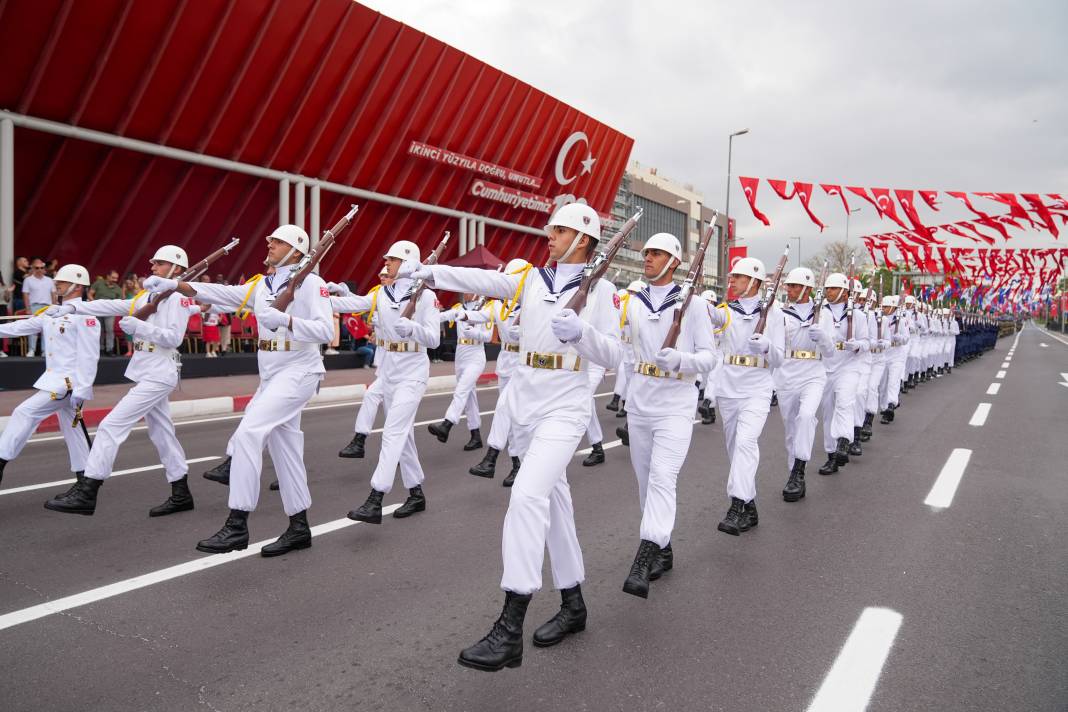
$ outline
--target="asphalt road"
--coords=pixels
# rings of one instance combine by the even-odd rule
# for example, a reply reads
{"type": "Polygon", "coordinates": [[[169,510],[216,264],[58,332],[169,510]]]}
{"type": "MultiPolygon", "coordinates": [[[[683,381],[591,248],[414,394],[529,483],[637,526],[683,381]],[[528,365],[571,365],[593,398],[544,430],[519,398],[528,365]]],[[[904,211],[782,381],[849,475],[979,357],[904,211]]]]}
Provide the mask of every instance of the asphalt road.
{"type": "MultiPolygon", "coordinates": [[[[914,710],[1067,710],[1068,706],[1068,437],[1068,387],[1057,384],[1068,369],[1068,345],[1028,327],[1005,368],[1001,365],[1014,340],[1003,339],[995,351],[905,396],[895,424],[877,427],[863,457],[834,477],[819,477],[811,463],[807,499],[787,505],[779,494],[787,472],[779,410],[773,409],[762,439],[758,528],[736,539],[714,529],[726,509],[726,461],[721,426],[698,426],[679,484],[675,569],[655,584],[647,601],[620,591],[638,542],[637,489],[625,447],[610,448],[606,465],[569,470],[587,573],[588,629],[553,649],[533,648],[528,635],[558,607],[558,595],[547,588],[533,599],[527,618],[528,643],[522,667],[491,675],[460,667],[456,654],[486,632],[500,610],[500,532],[507,501],[504,457],[493,481],[466,474],[482,453],[463,453],[463,426],[442,446],[419,425],[416,439],[427,474],[427,513],[378,525],[353,524],[316,537],[312,549],[274,559],[246,556],[22,623],[17,616],[34,606],[208,557],[193,547],[220,526],[226,514],[226,489],[198,477],[217,460],[191,465],[196,511],[153,520],[146,513],[169,493],[160,469],[119,476],[104,484],[95,517],[54,514],[40,505],[62,486],[6,494],[8,490],[68,478],[63,442],[42,438],[7,468],[0,500],[0,706],[4,710],[558,710],[806,710],[817,700],[825,709],[914,710]],[[953,450],[972,451],[948,508],[924,504],[953,450]],[[896,620],[882,649],[856,625],[869,608],[896,620]],[[991,406],[984,425],[970,425],[980,402],[991,406]],[[865,663],[872,684],[835,685],[835,680],[863,681],[865,663]]],[[[349,440],[355,408],[350,405],[309,409],[303,422],[314,505],[308,514],[313,525],[339,521],[366,497],[379,436],[370,437],[368,460],[339,460],[334,454],[349,440]]],[[[237,419],[221,417],[177,426],[189,458],[221,457],[237,419]]],[[[259,510],[249,518],[253,542],[274,538],[287,524],[267,468],[259,510]]],[[[120,470],[159,464],[143,429],[125,443],[116,466],[120,470]]],[[[449,398],[435,395],[421,404],[418,421],[439,419],[449,398]]],[[[619,421],[603,408],[607,395],[597,399],[608,441],[619,421]]],[[[494,408],[495,388],[479,392],[483,412],[494,408]]],[[[386,505],[405,498],[399,479],[386,505]]]]}

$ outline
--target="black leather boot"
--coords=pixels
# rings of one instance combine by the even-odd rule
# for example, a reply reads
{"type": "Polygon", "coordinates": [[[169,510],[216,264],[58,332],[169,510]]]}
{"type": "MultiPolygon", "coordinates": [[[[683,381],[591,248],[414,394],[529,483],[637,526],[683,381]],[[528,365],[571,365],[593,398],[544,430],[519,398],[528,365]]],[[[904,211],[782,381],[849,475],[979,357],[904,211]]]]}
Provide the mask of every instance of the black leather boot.
{"type": "Polygon", "coordinates": [[[533,636],[533,644],[538,647],[549,647],[557,644],[563,640],[566,636],[583,631],[586,627],[587,611],[582,597],[580,585],[576,584],[573,588],[560,590],[562,600],[560,610],[548,621],[537,629],[533,636]]]}
{"type": "Polygon", "coordinates": [[[818,473],[821,475],[829,475],[837,473],[839,469],[837,462],[836,453],[834,452],[828,454],[828,459],[826,463],[819,468],[818,473]]]}
{"type": "Polygon", "coordinates": [[[617,394],[613,394],[613,396],[609,403],[606,404],[606,409],[612,411],[618,411],[621,397],[617,394]]]}
{"type": "Polygon", "coordinates": [[[836,463],[839,467],[849,463],[849,456],[850,442],[848,438],[842,437],[837,439],[837,448],[835,454],[836,463]]]}
{"type": "Polygon", "coordinates": [[[356,432],[349,444],[339,451],[338,456],[342,458],[363,458],[365,455],[365,446],[366,434],[356,432]]]}
{"type": "Polygon", "coordinates": [[[231,509],[228,517],[222,528],[210,538],[200,541],[195,548],[199,551],[209,553],[227,553],[232,551],[243,550],[247,548],[249,540],[247,521],[249,513],[244,511],[231,509]]]}
{"type": "Polygon", "coordinates": [[[274,542],[261,548],[261,556],[266,557],[280,556],[294,550],[310,548],[312,544],[312,537],[305,510],[289,517],[289,525],[285,532],[274,542]]]}
{"type": "Polygon", "coordinates": [[[463,451],[471,451],[483,448],[483,442],[481,438],[480,429],[476,428],[470,431],[470,439],[463,447],[463,451]]]}
{"type": "Polygon", "coordinates": [[[495,475],[495,465],[500,451],[495,448],[489,447],[482,461],[469,469],[469,473],[476,476],[488,478],[493,478],[495,475]]]}
{"type": "Polygon", "coordinates": [[[98,491],[103,481],[82,476],[75,483],[66,493],[52,498],[45,503],[45,508],[58,512],[69,513],[75,513],[85,515],[94,515],[98,491]]]}
{"type": "Polygon", "coordinates": [[[778,406],[778,402],[777,393],[773,391],[773,393],[770,405],[773,407],[778,406]]]}
{"type": "Polygon", "coordinates": [[[347,516],[352,520],[375,524],[381,524],[382,518],[382,501],[384,493],[373,489],[365,502],[365,503],[355,510],[350,511],[347,516]]]}
{"type": "Polygon", "coordinates": [[[488,634],[475,644],[461,652],[458,659],[458,664],[471,668],[484,671],[495,672],[507,667],[518,667],[522,664],[523,650],[523,625],[527,608],[532,597],[530,594],[522,595],[506,591],[505,602],[501,613],[488,634]]]}
{"type": "Polygon", "coordinates": [[[272,491],[279,491],[280,487],[277,479],[272,481],[269,485],[269,490],[272,491]]]}
{"type": "Polygon", "coordinates": [[[446,443],[448,439],[453,423],[444,418],[440,423],[428,425],[429,432],[435,436],[441,443],[446,443]]]}
{"type": "Polygon", "coordinates": [[[754,528],[758,525],[758,514],[754,499],[744,504],[743,513],[743,526],[741,531],[748,531],[749,529],[754,528]]]}
{"type": "Polygon", "coordinates": [[[517,457],[514,456],[511,458],[512,462],[512,469],[503,481],[501,486],[508,487],[512,487],[521,465],[521,460],[517,457]]]}
{"type": "Polygon", "coordinates": [[[0,457],[0,483],[2,483],[4,469],[8,461],[0,457]]]}
{"type": "Polygon", "coordinates": [[[855,426],[854,429],[854,438],[848,448],[848,454],[851,456],[862,456],[863,454],[860,442],[861,431],[861,427],[855,426]]]}
{"type": "Polygon", "coordinates": [[[739,536],[743,532],[744,506],[744,502],[738,498],[732,497],[730,507],[724,519],[718,524],[717,529],[722,532],[735,536],[739,536]]]}
{"type": "Polygon", "coordinates": [[[213,468],[203,473],[203,478],[220,483],[228,486],[230,479],[230,467],[232,458],[228,456],[225,460],[213,468]]]}
{"type": "Polygon", "coordinates": [[[860,438],[861,442],[868,442],[873,434],[873,425],[875,413],[865,413],[864,421],[860,433],[860,438]]]}
{"type": "Polygon", "coordinates": [[[626,409],[626,401],[625,399],[621,401],[620,409],[616,413],[616,417],[626,417],[627,412],[626,409]]]}
{"type": "Polygon", "coordinates": [[[889,415],[889,422],[894,422],[895,418],[895,414],[898,407],[897,404],[890,404],[888,409],[889,415]]]}
{"type": "Polygon", "coordinates": [[[171,483],[171,495],[165,502],[158,506],[149,510],[149,517],[155,517],[164,516],[183,511],[194,510],[194,501],[188,486],[188,474],[179,480],[171,483]]]}
{"type": "Polygon", "coordinates": [[[616,435],[620,438],[622,446],[629,447],[629,421],[622,424],[624,425],[616,427],[616,435]]]}
{"type": "Polygon", "coordinates": [[[662,577],[665,573],[673,568],[673,551],[670,541],[667,546],[663,547],[660,551],[659,555],[654,561],[649,573],[649,581],[655,581],[662,577]]]}
{"type": "Polygon", "coordinates": [[[409,496],[400,508],[394,511],[392,516],[395,518],[406,518],[416,513],[425,511],[426,507],[426,499],[420,485],[417,485],[409,490],[409,496]]]}
{"type": "Polygon", "coordinates": [[[659,558],[660,548],[656,543],[646,540],[641,540],[639,547],[627,578],[623,586],[623,592],[646,599],[648,595],[651,568],[654,561],[659,558]]]}
{"type": "Polygon", "coordinates": [[[591,451],[582,462],[582,465],[587,467],[605,463],[605,454],[601,443],[594,443],[591,447],[591,451]]]}
{"type": "Polygon", "coordinates": [[[805,477],[805,470],[806,462],[795,458],[794,464],[785,487],[782,492],[784,501],[789,502],[796,502],[805,497],[806,492],[805,477]]]}
{"type": "Polygon", "coordinates": [[[889,424],[892,420],[892,411],[888,408],[881,412],[880,423],[883,424],[889,424]]]}
{"type": "Polygon", "coordinates": [[[707,399],[705,402],[705,408],[702,417],[702,424],[714,424],[716,421],[716,414],[715,409],[707,399]]]}

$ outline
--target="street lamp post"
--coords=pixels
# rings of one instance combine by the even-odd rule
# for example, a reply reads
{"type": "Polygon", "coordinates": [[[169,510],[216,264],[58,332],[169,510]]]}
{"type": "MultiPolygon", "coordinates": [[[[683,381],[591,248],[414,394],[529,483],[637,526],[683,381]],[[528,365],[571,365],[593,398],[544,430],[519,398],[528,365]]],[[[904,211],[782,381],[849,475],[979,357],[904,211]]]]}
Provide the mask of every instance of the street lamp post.
{"type": "Polygon", "coordinates": [[[726,292],[726,273],[728,268],[729,252],[732,239],[730,233],[730,215],[729,208],[730,204],[731,182],[731,170],[732,142],[734,137],[746,134],[750,131],[746,128],[730,134],[728,140],[728,156],[727,187],[725,213],[727,234],[723,242],[723,247],[719,272],[723,290],[726,292]]]}
{"type": "Polygon", "coordinates": [[[797,260],[798,266],[802,266],[801,240],[800,236],[789,237],[790,240],[796,240],[798,244],[797,253],[797,260]]]}
{"type": "Polygon", "coordinates": [[[859,212],[860,208],[859,207],[848,210],[846,220],[845,243],[848,250],[849,228],[849,222],[851,213],[859,212]]]}

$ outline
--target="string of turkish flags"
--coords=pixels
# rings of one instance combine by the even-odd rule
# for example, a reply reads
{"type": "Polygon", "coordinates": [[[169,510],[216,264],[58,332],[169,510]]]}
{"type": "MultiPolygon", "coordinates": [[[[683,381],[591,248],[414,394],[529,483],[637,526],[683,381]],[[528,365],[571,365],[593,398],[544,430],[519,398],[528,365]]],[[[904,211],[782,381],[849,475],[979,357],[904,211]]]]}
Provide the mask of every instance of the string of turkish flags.
{"type": "MultiPolygon", "coordinates": [[[[935,236],[939,230],[978,242],[993,244],[997,237],[1011,239],[1008,228],[1025,229],[1024,222],[1029,228],[1046,230],[1055,238],[1059,237],[1058,218],[1063,226],[1068,224],[1068,200],[1056,193],[1039,194],[947,191],[941,191],[964,204],[975,217],[971,220],[928,226],[918,213],[916,205],[917,195],[930,211],[940,212],[939,190],[927,190],[870,188],[819,183],[819,187],[829,196],[839,197],[847,217],[851,211],[848,196],[861,198],[872,206],[880,218],[889,219],[901,228],[900,237],[916,245],[945,244],[935,236]],[[1009,209],[1006,214],[993,216],[974,206],[971,195],[999,203],[1009,209]],[[996,236],[981,232],[976,225],[995,231],[996,236]]],[[[827,226],[813,211],[811,206],[814,184],[800,181],[764,179],[780,199],[787,201],[797,199],[810,219],[821,231],[827,226]]],[[[760,178],[740,176],[739,181],[753,215],[765,225],[770,227],[771,221],[756,205],[760,178]]]]}
{"type": "MultiPolygon", "coordinates": [[[[981,281],[1004,280],[1019,275],[1029,283],[1037,281],[1040,285],[1055,285],[1068,266],[1068,248],[999,249],[983,248],[954,248],[941,246],[898,244],[905,269],[954,277],[962,286],[971,286],[981,281]]],[[[889,243],[879,243],[870,238],[862,238],[875,265],[893,270],[901,266],[889,257],[889,243]]]]}

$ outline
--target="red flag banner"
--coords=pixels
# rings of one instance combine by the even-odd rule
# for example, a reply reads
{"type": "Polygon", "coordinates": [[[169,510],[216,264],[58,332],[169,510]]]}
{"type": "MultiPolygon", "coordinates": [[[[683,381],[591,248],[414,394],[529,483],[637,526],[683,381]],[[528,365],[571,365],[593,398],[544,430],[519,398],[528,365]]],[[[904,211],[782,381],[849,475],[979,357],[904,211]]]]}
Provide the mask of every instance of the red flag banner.
{"type": "Polygon", "coordinates": [[[880,214],[888,217],[904,229],[909,230],[908,226],[901,220],[897,213],[896,207],[888,189],[882,188],[872,188],[871,191],[879,208],[880,214]]]}
{"type": "Polygon", "coordinates": [[[894,193],[903,210],[917,232],[926,236],[932,236],[932,231],[925,226],[919,216],[914,204],[914,191],[910,190],[895,190],[894,193]]]}
{"type": "Polygon", "coordinates": [[[1021,196],[1031,207],[1031,209],[1039,218],[1046,230],[1056,238],[1059,237],[1059,231],[1052,216],[1047,207],[1043,202],[1038,194],[1021,194],[1021,196]]]}
{"type": "Polygon", "coordinates": [[[947,194],[960,200],[977,216],[984,219],[990,219],[989,215],[978,210],[974,207],[966,192],[956,191],[946,191],[947,194]]]}
{"type": "Polygon", "coordinates": [[[770,221],[765,214],[760,211],[756,205],[756,197],[759,184],[759,179],[750,177],[739,177],[739,181],[754,216],[766,226],[770,226],[770,221]]]}
{"type": "Polygon", "coordinates": [[[821,182],[820,186],[828,196],[836,196],[840,198],[844,208],[846,215],[849,215],[850,209],[845,195],[841,186],[832,184],[822,184],[821,182]]]}
{"type": "Polygon", "coordinates": [[[923,200],[932,211],[939,211],[939,202],[937,198],[938,191],[924,190],[919,190],[918,192],[923,200]]]}
{"type": "Polygon", "coordinates": [[[809,203],[811,198],[813,183],[794,182],[794,194],[800,201],[809,218],[819,227],[821,231],[826,227],[824,223],[811,211],[809,203]]]}
{"type": "Polygon", "coordinates": [[[873,198],[869,196],[866,189],[862,187],[847,186],[847,190],[863,198],[874,206],[880,218],[884,216],[878,203],[873,198]]]}
{"type": "Polygon", "coordinates": [[[773,179],[767,179],[768,183],[781,199],[786,200],[791,200],[795,194],[787,192],[787,182],[783,180],[773,179]]]}

